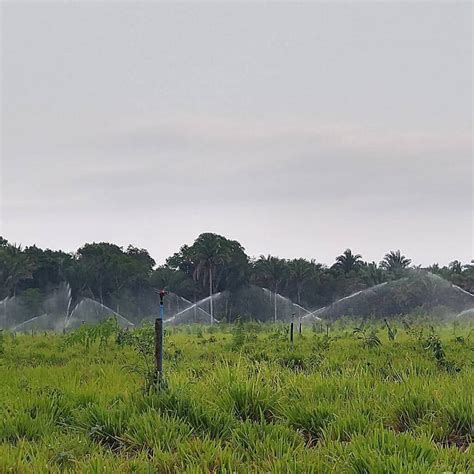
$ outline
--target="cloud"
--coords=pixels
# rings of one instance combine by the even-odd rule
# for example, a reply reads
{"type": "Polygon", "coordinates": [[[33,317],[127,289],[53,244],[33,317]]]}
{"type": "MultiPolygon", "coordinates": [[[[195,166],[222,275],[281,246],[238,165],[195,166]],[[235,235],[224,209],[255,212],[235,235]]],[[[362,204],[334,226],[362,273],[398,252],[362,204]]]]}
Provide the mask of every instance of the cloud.
{"type": "Polygon", "coordinates": [[[318,146],[346,152],[360,151],[382,155],[395,149],[400,153],[465,150],[471,148],[471,134],[469,129],[455,131],[435,132],[431,130],[424,131],[400,130],[378,126],[367,126],[343,123],[324,123],[308,120],[277,121],[270,119],[259,120],[246,118],[207,117],[185,117],[153,120],[153,125],[144,123],[138,126],[139,119],[120,129],[93,137],[85,143],[80,143],[76,145],[90,147],[104,152],[119,151],[126,153],[156,152],[173,150],[202,151],[225,150],[229,152],[268,150],[275,149],[302,149],[318,146]]]}
{"type": "Polygon", "coordinates": [[[382,212],[415,204],[421,210],[467,207],[470,187],[470,142],[465,134],[436,134],[376,129],[353,125],[321,125],[308,121],[269,122],[204,117],[200,118],[176,118],[160,122],[153,127],[142,124],[84,138],[76,143],[58,146],[48,154],[42,153],[33,172],[25,175],[23,165],[7,164],[10,177],[6,185],[7,210],[31,207],[38,210],[54,206],[67,209],[94,209],[99,201],[107,208],[133,209],[137,204],[142,209],[152,208],[157,198],[169,205],[185,207],[190,200],[206,205],[216,201],[249,205],[286,203],[295,206],[310,206],[314,201],[328,205],[356,205],[361,209],[382,212]],[[22,196],[25,184],[31,187],[30,196],[22,196]]]}

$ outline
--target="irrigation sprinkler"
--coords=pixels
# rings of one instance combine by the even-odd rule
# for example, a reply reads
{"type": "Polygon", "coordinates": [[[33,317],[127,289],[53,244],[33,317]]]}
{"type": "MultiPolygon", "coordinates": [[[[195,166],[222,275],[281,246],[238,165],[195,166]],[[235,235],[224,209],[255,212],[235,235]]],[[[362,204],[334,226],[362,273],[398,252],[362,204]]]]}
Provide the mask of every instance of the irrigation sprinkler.
{"type": "Polygon", "coordinates": [[[164,296],[168,294],[167,290],[161,289],[158,293],[160,299],[159,308],[159,315],[155,322],[155,382],[160,383],[163,379],[163,331],[164,309],[164,296]]]}

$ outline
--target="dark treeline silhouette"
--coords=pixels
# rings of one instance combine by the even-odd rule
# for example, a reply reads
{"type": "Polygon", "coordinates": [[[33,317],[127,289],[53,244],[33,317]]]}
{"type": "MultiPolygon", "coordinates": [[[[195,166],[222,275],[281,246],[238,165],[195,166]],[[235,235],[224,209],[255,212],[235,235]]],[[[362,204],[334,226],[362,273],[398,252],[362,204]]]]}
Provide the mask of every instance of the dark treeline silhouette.
{"type": "MultiPolygon", "coordinates": [[[[250,259],[240,243],[212,233],[204,233],[199,236],[192,245],[185,245],[176,253],[168,258],[165,264],[157,267],[147,250],[129,246],[125,249],[110,243],[87,243],[72,254],[61,251],[43,250],[35,246],[23,248],[0,237],[0,299],[21,294],[33,314],[41,306],[43,297],[62,282],[69,282],[74,298],[89,297],[115,309],[119,308],[127,314],[133,314],[152,288],[165,288],[191,301],[196,301],[215,292],[227,290],[236,290],[250,284],[258,285],[279,293],[308,308],[317,308],[360,290],[405,276],[411,264],[411,260],[402,255],[399,250],[388,252],[380,263],[364,261],[362,257],[348,249],[336,258],[335,263],[329,267],[315,261],[301,258],[289,260],[269,255],[250,259]]],[[[427,269],[470,292],[474,292],[474,263],[464,264],[456,260],[446,266],[432,265],[427,269]]]]}

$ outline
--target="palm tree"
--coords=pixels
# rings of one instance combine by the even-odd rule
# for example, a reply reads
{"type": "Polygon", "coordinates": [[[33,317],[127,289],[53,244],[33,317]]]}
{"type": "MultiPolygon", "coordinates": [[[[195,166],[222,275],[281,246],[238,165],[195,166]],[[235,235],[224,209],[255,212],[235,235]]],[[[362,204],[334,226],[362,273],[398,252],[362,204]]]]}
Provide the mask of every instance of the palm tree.
{"type": "Polygon", "coordinates": [[[307,280],[312,276],[314,269],[314,261],[310,262],[302,258],[298,258],[290,261],[288,265],[290,280],[295,284],[297,295],[297,302],[299,306],[301,303],[301,292],[304,285],[307,280]]]}
{"type": "Polygon", "coordinates": [[[383,269],[374,262],[371,262],[365,266],[364,271],[364,278],[366,283],[370,286],[381,284],[385,281],[383,269]]]}
{"type": "Polygon", "coordinates": [[[403,274],[406,269],[408,268],[412,261],[401,254],[400,250],[396,251],[391,251],[385,255],[384,259],[381,261],[380,265],[389,272],[394,274],[399,275],[403,274]]]}
{"type": "Polygon", "coordinates": [[[350,249],[346,249],[343,254],[337,257],[336,260],[335,267],[339,268],[346,274],[352,271],[356,271],[361,267],[362,263],[362,256],[359,254],[353,254],[350,249]]]}
{"type": "Polygon", "coordinates": [[[286,260],[275,257],[269,255],[265,258],[263,254],[255,264],[257,276],[261,276],[274,291],[274,321],[277,322],[277,294],[280,284],[284,281],[288,274],[288,269],[286,260]]]}
{"type": "Polygon", "coordinates": [[[452,273],[461,274],[463,270],[463,266],[461,262],[459,260],[455,260],[449,263],[449,268],[452,273]]]}
{"type": "Polygon", "coordinates": [[[199,280],[203,275],[203,284],[209,284],[210,309],[211,325],[214,321],[213,302],[213,294],[214,282],[217,276],[217,267],[223,264],[228,260],[229,252],[225,239],[213,233],[202,233],[196,240],[191,248],[195,264],[194,279],[199,280]]]}

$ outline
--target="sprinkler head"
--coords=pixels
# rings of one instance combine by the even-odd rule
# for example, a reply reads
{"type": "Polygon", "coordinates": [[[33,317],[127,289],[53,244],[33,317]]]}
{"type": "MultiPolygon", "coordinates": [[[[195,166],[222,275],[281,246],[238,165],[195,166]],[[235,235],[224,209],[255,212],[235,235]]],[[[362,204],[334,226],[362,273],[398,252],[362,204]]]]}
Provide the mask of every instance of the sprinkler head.
{"type": "Polygon", "coordinates": [[[166,289],[161,289],[158,294],[159,294],[160,300],[160,304],[164,303],[163,302],[163,300],[164,296],[168,294],[168,291],[164,290],[166,289]]]}

